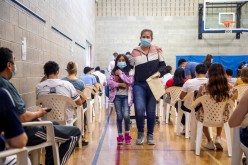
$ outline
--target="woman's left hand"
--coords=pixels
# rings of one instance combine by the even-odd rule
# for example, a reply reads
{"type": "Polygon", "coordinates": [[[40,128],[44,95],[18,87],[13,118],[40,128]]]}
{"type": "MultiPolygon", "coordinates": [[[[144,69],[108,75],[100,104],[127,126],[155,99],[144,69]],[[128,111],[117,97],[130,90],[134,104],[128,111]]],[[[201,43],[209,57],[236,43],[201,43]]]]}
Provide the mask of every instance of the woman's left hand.
{"type": "Polygon", "coordinates": [[[151,76],[153,77],[151,78],[159,78],[160,77],[160,73],[158,72],[157,72],[151,76]]]}
{"type": "Polygon", "coordinates": [[[119,69],[114,72],[116,73],[114,74],[119,75],[120,71],[119,69]]]}

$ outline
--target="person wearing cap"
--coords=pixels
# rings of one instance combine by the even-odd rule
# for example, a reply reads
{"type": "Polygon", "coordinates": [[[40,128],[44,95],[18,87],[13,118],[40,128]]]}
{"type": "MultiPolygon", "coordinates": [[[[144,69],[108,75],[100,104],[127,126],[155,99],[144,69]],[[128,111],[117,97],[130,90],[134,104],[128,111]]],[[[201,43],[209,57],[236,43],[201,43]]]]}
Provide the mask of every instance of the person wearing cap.
{"type": "Polygon", "coordinates": [[[86,66],[84,69],[84,76],[83,74],[80,78],[84,83],[86,85],[94,85],[97,89],[98,91],[99,89],[99,83],[98,85],[97,80],[95,76],[93,75],[92,75],[94,68],[93,68],[86,66]]]}

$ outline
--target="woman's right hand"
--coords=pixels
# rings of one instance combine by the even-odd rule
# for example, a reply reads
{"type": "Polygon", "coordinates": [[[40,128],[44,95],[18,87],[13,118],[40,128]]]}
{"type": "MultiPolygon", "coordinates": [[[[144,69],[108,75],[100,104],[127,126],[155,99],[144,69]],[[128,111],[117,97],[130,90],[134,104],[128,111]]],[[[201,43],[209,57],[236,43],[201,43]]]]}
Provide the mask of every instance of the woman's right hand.
{"type": "Polygon", "coordinates": [[[127,84],[125,83],[119,83],[119,87],[121,87],[126,88],[127,86],[127,84]]]}

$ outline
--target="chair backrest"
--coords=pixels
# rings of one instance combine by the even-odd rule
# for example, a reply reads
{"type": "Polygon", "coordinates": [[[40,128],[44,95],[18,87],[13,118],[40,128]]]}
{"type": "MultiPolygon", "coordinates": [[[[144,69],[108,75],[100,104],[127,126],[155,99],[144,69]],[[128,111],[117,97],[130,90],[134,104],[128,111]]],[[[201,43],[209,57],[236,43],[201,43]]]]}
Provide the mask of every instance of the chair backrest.
{"type": "Polygon", "coordinates": [[[46,120],[56,120],[63,123],[66,122],[65,115],[65,108],[71,106],[71,108],[76,109],[77,109],[77,106],[75,102],[70,98],[66,96],[57,94],[46,94],[48,95],[44,95],[40,96],[36,102],[37,107],[38,106],[42,106],[45,107],[52,108],[52,111],[48,112],[46,116],[46,120]]]}
{"type": "Polygon", "coordinates": [[[241,84],[243,85],[239,85],[234,87],[237,91],[238,92],[238,96],[237,100],[240,100],[245,93],[248,88],[248,85],[246,84],[241,84]]]}
{"type": "Polygon", "coordinates": [[[180,92],[181,94],[182,87],[170,87],[166,89],[166,93],[169,93],[171,98],[171,102],[170,103],[171,105],[175,105],[176,102],[179,98],[180,92]]]}
{"type": "MultiPolygon", "coordinates": [[[[22,148],[14,148],[3,151],[0,152],[0,164],[2,164],[1,159],[3,159],[9,156],[16,155],[17,157],[16,161],[16,165],[21,165],[28,164],[26,165],[31,164],[28,161],[28,152],[26,147],[22,148]]],[[[10,164],[11,164],[15,162],[15,160],[12,160],[7,163],[10,164]]]]}
{"type": "Polygon", "coordinates": [[[222,127],[224,123],[223,116],[223,114],[225,110],[228,103],[229,103],[232,108],[234,107],[234,102],[230,99],[222,102],[218,102],[218,103],[208,95],[204,95],[196,99],[193,103],[192,107],[195,107],[201,103],[204,111],[203,125],[205,126],[216,127],[222,127]]]}
{"type": "Polygon", "coordinates": [[[91,85],[89,85],[89,84],[85,86],[85,89],[87,89],[91,91],[91,93],[95,95],[97,90],[95,86],[91,85]]]}
{"type": "Polygon", "coordinates": [[[194,101],[194,92],[189,92],[191,93],[187,93],[187,95],[183,98],[184,104],[185,107],[186,105],[186,109],[187,108],[191,110],[192,110],[192,104],[194,101]]]}

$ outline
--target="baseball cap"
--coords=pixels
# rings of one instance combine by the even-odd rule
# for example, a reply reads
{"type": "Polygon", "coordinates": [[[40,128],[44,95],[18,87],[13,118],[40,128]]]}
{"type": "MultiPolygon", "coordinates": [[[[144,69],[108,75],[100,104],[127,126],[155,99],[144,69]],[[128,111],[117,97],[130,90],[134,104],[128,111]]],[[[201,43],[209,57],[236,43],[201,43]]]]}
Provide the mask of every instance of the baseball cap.
{"type": "Polygon", "coordinates": [[[95,68],[88,67],[88,66],[84,68],[84,74],[85,74],[94,69],[95,68]]]}

